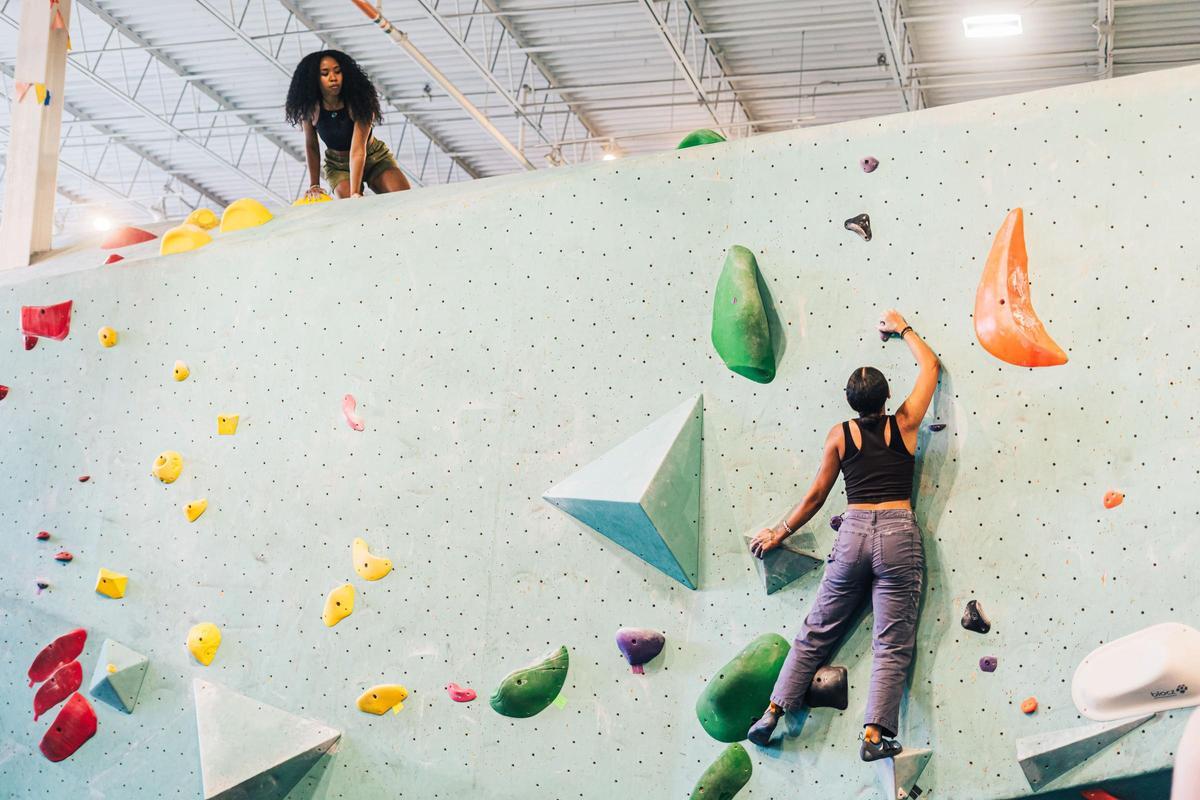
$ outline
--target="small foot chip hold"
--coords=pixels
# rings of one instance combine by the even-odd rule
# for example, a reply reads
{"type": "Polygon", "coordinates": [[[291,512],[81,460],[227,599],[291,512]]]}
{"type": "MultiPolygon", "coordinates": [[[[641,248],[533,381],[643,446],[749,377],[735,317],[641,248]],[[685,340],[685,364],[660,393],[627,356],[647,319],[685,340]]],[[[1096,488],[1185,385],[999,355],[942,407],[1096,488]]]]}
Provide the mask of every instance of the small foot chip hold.
{"type": "Polygon", "coordinates": [[[9,387],[4,385],[0,385],[0,400],[4,400],[7,396],[9,392],[9,387]]]}
{"type": "Polygon", "coordinates": [[[929,426],[931,431],[935,432],[939,432],[945,429],[948,426],[944,423],[934,423],[929,426]]]}
{"type": "Polygon", "coordinates": [[[1081,794],[1084,800],[1118,800],[1120,799],[1104,790],[1095,788],[1091,789],[1086,789],[1081,791],[1081,794]]]}
{"type": "Polygon", "coordinates": [[[389,709],[398,714],[403,707],[403,702],[408,696],[408,691],[404,686],[396,684],[375,685],[361,694],[357,700],[357,706],[360,711],[377,715],[384,715],[389,709]]]}
{"type": "Polygon", "coordinates": [[[172,376],[175,381],[181,382],[187,379],[190,375],[190,368],[183,360],[176,360],[173,365],[172,376]]]}
{"type": "Polygon", "coordinates": [[[98,338],[101,344],[106,348],[110,348],[116,345],[118,340],[118,334],[112,327],[104,326],[99,329],[98,334],[98,338]]]}
{"type": "Polygon", "coordinates": [[[184,507],[185,515],[189,522],[194,522],[207,510],[207,499],[204,498],[188,503],[184,507]]]}
{"type": "Polygon", "coordinates": [[[126,575],[114,572],[101,567],[98,576],[95,591],[110,598],[119,599],[123,597],[126,591],[128,580],[126,575]]]}
{"type": "Polygon", "coordinates": [[[364,430],[365,426],[363,420],[355,413],[357,402],[353,395],[347,393],[343,400],[342,409],[347,421],[352,429],[360,432],[364,430]]]}
{"type": "Polygon", "coordinates": [[[1038,702],[1036,698],[1031,696],[1022,701],[1021,706],[1021,711],[1027,715],[1035,713],[1038,709],[1038,702]]]}
{"type": "Polygon", "coordinates": [[[979,664],[979,669],[984,672],[989,673],[994,673],[998,665],[998,659],[994,656],[985,656],[980,659],[979,664]]]}
{"type": "Polygon", "coordinates": [[[40,541],[46,541],[51,538],[51,534],[47,531],[43,530],[44,531],[40,531],[36,534],[36,538],[40,541]]]}
{"type": "Polygon", "coordinates": [[[48,580],[44,578],[35,579],[36,594],[39,595],[45,590],[49,588],[50,584],[48,580]]]}
{"type": "Polygon", "coordinates": [[[252,198],[242,198],[229,205],[223,213],[220,225],[220,232],[226,233],[253,227],[259,226],[274,218],[270,211],[260,202],[252,198]]]}
{"type": "Polygon", "coordinates": [[[556,650],[551,651],[530,665],[515,671],[506,676],[490,698],[490,705],[496,712],[506,717],[527,718],[538,714],[551,704],[559,695],[565,682],[569,667],[569,653],[564,645],[556,650]]]}
{"type": "Polygon", "coordinates": [[[620,628],[616,634],[616,644],[630,665],[633,674],[644,674],[644,665],[659,655],[665,644],[665,636],[660,632],[645,628],[620,628]]]}
{"type": "Polygon", "coordinates": [[[361,538],[355,538],[352,543],[352,559],[354,569],[359,576],[365,580],[372,581],[378,580],[389,574],[393,566],[390,559],[375,556],[370,553],[367,543],[361,538]]]}
{"type": "Polygon", "coordinates": [[[90,475],[84,474],[77,477],[78,482],[82,483],[86,483],[90,481],[90,475]]]}
{"type": "Polygon", "coordinates": [[[167,485],[177,480],[182,471],[183,461],[181,454],[176,451],[165,451],[157,456],[152,467],[152,475],[167,485]]]}
{"type": "Polygon", "coordinates": [[[987,634],[990,630],[990,621],[984,612],[977,600],[972,599],[968,602],[961,621],[961,625],[965,629],[982,634],[987,634]]]}
{"type": "Polygon", "coordinates": [[[38,653],[28,671],[29,686],[45,681],[61,666],[77,659],[83,650],[87,639],[86,629],[78,628],[67,633],[57,638],[38,653]]]}
{"type": "Polygon", "coordinates": [[[1106,492],[1103,498],[1103,504],[1106,509],[1112,509],[1122,504],[1125,498],[1124,494],[1115,490],[1111,490],[1106,492]]]}
{"type": "Polygon", "coordinates": [[[689,800],[732,800],[748,782],[752,775],[752,763],[744,747],[739,743],[732,743],[722,753],[704,772],[691,793],[689,800]]]}
{"type": "Polygon", "coordinates": [[[41,685],[35,695],[33,703],[35,722],[43,714],[54,707],[67,698],[81,686],[82,680],[82,665],[77,661],[71,661],[58,668],[45,683],[41,685]]]}
{"type": "Polygon", "coordinates": [[[69,757],[93,736],[97,729],[97,719],[94,709],[81,694],[74,693],[57,715],[41,741],[39,748],[43,755],[52,762],[59,762],[69,757]]]}
{"type": "Polygon", "coordinates": [[[450,698],[457,703],[465,703],[473,701],[477,698],[477,693],[472,689],[460,686],[456,683],[450,682],[445,688],[450,698]]]}
{"type": "Polygon", "coordinates": [[[193,626],[189,631],[187,642],[188,650],[197,661],[205,666],[209,666],[214,659],[222,640],[221,630],[215,624],[205,622],[193,626]]]}
{"type": "Polygon", "coordinates": [[[24,306],[21,310],[21,320],[22,332],[26,337],[45,338],[61,341],[69,335],[71,316],[73,301],[68,300],[60,303],[48,306],[24,306]]]}
{"type": "Polygon", "coordinates": [[[347,583],[330,591],[327,597],[323,614],[324,624],[328,627],[333,627],[353,612],[354,606],[355,590],[352,584],[347,583]]]}
{"type": "Polygon", "coordinates": [[[861,159],[859,163],[861,168],[864,173],[871,173],[875,171],[879,165],[879,161],[876,157],[868,156],[861,159]]]}
{"type": "Polygon", "coordinates": [[[117,262],[124,260],[123,256],[117,253],[114,253],[109,255],[103,263],[106,265],[110,265],[117,262]]]}
{"type": "Polygon", "coordinates": [[[723,142],[727,140],[722,135],[710,129],[699,129],[690,133],[679,142],[676,149],[685,149],[697,146],[723,142]]]}
{"type": "Polygon", "coordinates": [[[38,338],[34,336],[24,336],[24,350],[29,351],[36,347],[38,340],[38,338]]]}
{"type": "Polygon", "coordinates": [[[871,241],[872,237],[872,233],[870,219],[868,214],[864,213],[848,219],[844,223],[844,227],[860,236],[865,241],[871,241]]]}
{"type": "Polygon", "coordinates": [[[217,419],[218,425],[218,435],[232,435],[236,433],[237,428],[239,421],[239,415],[235,414],[227,414],[223,415],[219,415],[217,419]]]}
{"type": "Polygon", "coordinates": [[[214,212],[207,208],[197,208],[190,213],[184,221],[187,224],[193,225],[205,230],[210,230],[218,225],[218,220],[214,212]]]}
{"type": "Polygon", "coordinates": [[[59,552],[54,556],[55,560],[65,564],[71,562],[74,557],[71,552],[64,550],[59,552]]]}

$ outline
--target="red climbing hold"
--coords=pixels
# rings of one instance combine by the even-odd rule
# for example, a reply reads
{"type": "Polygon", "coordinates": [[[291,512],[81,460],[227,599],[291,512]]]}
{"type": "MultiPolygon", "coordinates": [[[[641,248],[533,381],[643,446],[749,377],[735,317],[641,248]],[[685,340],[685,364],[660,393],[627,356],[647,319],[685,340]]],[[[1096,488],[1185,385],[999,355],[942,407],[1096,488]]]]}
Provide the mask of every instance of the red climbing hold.
{"type": "Polygon", "coordinates": [[[125,226],[111,232],[99,246],[103,249],[114,249],[156,239],[156,235],[133,226],[125,226]]]}
{"type": "Polygon", "coordinates": [[[1021,707],[1022,712],[1028,715],[1037,711],[1038,707],[1038,702],[1035,697],[1029,697],[1022,702],[1021,707]]]}
{"type": "MultiPolygon", "coordinates": [[[[22,306],[21,316],[22,333],[28,337],[49,338],[57,340],[64,340],[69,333],[71,312],[73,303],[69,300],[64,302],[48,306],[22,306]]],[[[26,347],[31,349],[27,340],[26,347]]]]}
{"type": "Polygon", "coordinates": [[[34,349],[38,342],[38,338],[34,336],[24,336],[24,349],[27,351],[34,349]]]}
{"type": "Polygon", "coordinates": [[[46,541],[50,539],[51,535],[48,531],[42,530],[44,531],[40,531],[36,534],[36,538],[41,541],[46,541]]]}
{"type": "Polygon", "coordinates": [[[476,692],[472,689],[462,687],[455,683],[448,683],[446,689],[450,697],[454,702],[463,703],[469,702],[475,700],[477,696],[476,692]]]}
{"type": "Polygon", "coordinates": [[[1106,509],[1111,509],[1121,505],[1124,499],[1124,494],[1116,491],[1111,490],[1106,492],[1103,499],[1103,504],[1106,509]]]}
{"type": "Polygon", "coordinates": [[[78,477],[78,481],[82,483],[87,483],[90,479],[90,475],[86,474],[78,477]]]}
{"type": "Polygon", "coordinates": [[[1120,800],[1117,798],[1111,794],[1101,789],[1084,789],[1081,793],[1084,800],[1120,800]]]}
{"type": "Polygon", "coordinates": [[[0,385],[0,401],[6,398],[9,391],[9,387],[4,385],[0,385]]]}
{"type": "Polygon", "coordinates": [[[69,632],[59,637],[41,651],[33,662],[28,672],[30,686],[44,681],[54,673],[60,666],[76,659],[82,651],[86,642],[87,634],[85,629],[80,628],[69,632]]]}
{"type": "Polygon", "coordinates": [[[112,253],[114,254],[110,254],[104,262],[105,266],[111,264],[124,260],[123,256],[117,253],[112,253]]]}
{"type": "Polygon", "coordinates": [[[69,757],[97,732],[97,719],[94,709],[82,695],[74,693],[58,714],[40,743],[40,750],[47,759],[53,762],[59,762],[69,757]]]}
{"type": "Polygon", "coordinates": [[[63,550],[65,551],[61,551],[55,555],[55,560],[56,560],[62,563],[67,563],[73,560],[73,554],[68,551],[63,550]]]}
{"type": "Polygon", "coordinates": [[[34,698],[34,717],[35,721],[43,714],[57,705],[79,689],[82,682],[82,665],[77,661],[72,661],[58,668],[53,674],[38,690],[34,698]]]}

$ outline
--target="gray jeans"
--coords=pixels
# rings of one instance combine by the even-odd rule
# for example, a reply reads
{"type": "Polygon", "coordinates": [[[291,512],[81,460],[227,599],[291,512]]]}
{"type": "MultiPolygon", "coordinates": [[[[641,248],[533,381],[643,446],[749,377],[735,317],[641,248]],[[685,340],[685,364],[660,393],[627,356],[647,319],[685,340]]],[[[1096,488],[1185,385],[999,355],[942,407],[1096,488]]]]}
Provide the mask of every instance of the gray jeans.
{"type": "Polygon", "coordinates": [[[914,649],[918,606],[924,568],[922,536],[911,510],[896,509],[873,511],[847,508],[814,603],[786,659],[771,696],[772,702],[788,711],[800,708],[816,670],[827,660],[869,591],[874,614],[873,643],[874,658],[865,723],[879,726],[888,737],[896,736],[900,701],[914,649]]]}

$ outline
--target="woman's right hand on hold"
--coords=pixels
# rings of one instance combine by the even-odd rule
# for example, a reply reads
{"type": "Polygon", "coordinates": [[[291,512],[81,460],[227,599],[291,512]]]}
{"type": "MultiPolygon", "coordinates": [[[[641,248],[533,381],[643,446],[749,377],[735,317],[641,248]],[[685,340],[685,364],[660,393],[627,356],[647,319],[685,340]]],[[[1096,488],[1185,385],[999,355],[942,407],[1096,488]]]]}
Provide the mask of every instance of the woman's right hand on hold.
{"type": "Polygon", "coordinates": [[[751,551],[754,556],[761,559],[768,552],[778,547],[786,537],[786,531],[781,525],[774,528],[765,528],[758,533],[752,540],[750,546],[751,551]]]}
{"type": "Polygon", "coordinates": [[[304,196],[305,200],[311,200],[316,199],[326,194],[323,188],[319,185],[312,185],[306,192],[304,196]]]}
{"type": "Polygon", "coordinates": [[[899,312],[894,309],[889,309],[884,313],[882,318],[879,323],[878,330],[885,339],[887,335],[898,334],[908,325],[905,319],[899,312]]]}

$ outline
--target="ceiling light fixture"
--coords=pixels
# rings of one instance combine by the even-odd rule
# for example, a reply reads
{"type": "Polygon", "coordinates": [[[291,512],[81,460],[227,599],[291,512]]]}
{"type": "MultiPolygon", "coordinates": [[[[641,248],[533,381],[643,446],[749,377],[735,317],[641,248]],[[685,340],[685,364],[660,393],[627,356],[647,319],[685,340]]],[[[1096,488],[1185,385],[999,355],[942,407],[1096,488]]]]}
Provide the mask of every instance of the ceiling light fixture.
{"type": "Polygon", "coordinates": [[[1017,14],[999,14],[964,17],[963,21],[964,33],[967,38],[994,38],[1021,35],[1023,31],[1021,15],[1017,14]]]}
{"type": "Polygon", "coordinates": [[[93,218],[92,223],[93,227],[98,231],[108,231],[112,226],[112,221],[106,216],[101,215],[93,218]]]}

